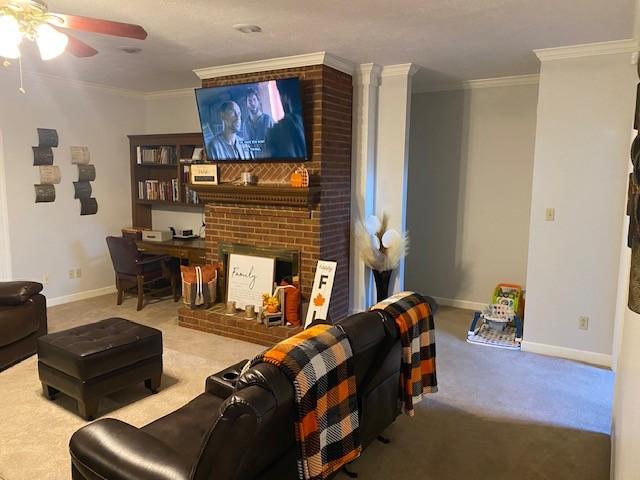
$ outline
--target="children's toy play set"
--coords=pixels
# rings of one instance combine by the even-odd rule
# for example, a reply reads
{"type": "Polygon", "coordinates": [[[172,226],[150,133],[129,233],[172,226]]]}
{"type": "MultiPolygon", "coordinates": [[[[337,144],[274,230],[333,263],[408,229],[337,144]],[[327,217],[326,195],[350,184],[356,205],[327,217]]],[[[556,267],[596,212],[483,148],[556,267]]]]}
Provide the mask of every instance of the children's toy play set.
{"type": "Polygon", "coordinates": [[[482,312],[478,311],[474,313],[474,318],[469,329],[467,340],[468,342],[482,345],[515,350],[519,349],[522,339],[522,324],[524,308],[523,288],[518,285],[501,283],[497,285],[493,293],[491,303],[482,312]]]}

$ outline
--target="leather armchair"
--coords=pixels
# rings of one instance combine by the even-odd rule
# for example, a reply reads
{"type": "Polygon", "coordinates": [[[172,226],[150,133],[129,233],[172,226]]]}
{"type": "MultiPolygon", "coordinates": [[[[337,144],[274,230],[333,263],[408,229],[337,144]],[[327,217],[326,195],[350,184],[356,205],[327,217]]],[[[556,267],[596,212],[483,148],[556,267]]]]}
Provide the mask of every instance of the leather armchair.
{"type": "MultiPolygon", "coordinates": [[[[296,445],[293,426],[295,415],[293,387],[284,374],[272,365],[262,363],[248,370],[234,385],[221,383],[217,375],[208,378],[205,392],[180,409],[139,429],[114,419],[99,420],[78,430],[71,438],[70,445],[73,478],[87,480],[158,480],[201,480],[214,478],[218,480],[293,480],[298,478],[296,459],[296,445]]],[[[350,316],[339,322],[350,340],[354,356],[360,418],[360,434],[363,447],[369,445],[399,414],[398,396],[401,348],[394,321],[380,312],[368,312],[350,316]]]]}
{"type": "Polygon", "coordinates": [[[47,324],[46,301],[45,297],[39,293],[43,287],[39,282],[16,281],[14,282],[0,282],[0,371],[1,371],[36,353],[37,338],[47,333],[47,324]]]}

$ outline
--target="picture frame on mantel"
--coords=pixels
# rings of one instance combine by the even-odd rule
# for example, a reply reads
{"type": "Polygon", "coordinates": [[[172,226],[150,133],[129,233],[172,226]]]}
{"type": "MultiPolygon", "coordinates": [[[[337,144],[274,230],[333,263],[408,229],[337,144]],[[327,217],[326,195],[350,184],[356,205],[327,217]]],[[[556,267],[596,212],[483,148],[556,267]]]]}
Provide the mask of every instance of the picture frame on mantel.
{"type": "Polygon", "coordinates": [[[245,310],[246,305],[262,306],[262,293],[272,293],[275,271],[275,258],[271,257],[262,257],[238,254],[233,253],[229,255],[229,263],[227,277],[227,302],[235,302],[237,309],[245,310]]]}
{"type": "Polygon", "coordinates": [[[192,164],[190,167],[190,183],[193,185],[218,185],[218,169],[216,164],[192,164]]]}

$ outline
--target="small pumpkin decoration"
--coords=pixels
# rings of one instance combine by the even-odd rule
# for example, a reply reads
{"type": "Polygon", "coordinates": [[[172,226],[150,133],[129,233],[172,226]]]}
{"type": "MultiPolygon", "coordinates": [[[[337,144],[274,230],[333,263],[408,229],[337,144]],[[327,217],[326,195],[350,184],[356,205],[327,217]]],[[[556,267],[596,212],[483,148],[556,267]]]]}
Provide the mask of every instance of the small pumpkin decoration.
{"type": "Polygon", "coordinates": [[[299,188],[308,187],[309,183],[309,175],[308,170],[304,167],[297,167],[291,175],[290,182],[291,186],[299,188]]]}

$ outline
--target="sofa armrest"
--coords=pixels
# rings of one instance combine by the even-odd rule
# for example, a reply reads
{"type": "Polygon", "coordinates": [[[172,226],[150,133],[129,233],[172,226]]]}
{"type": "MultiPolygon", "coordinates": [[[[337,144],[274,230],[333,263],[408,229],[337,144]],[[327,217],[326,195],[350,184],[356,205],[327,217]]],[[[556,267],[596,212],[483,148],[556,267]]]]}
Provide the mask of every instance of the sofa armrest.
{"type": "Polygon", "coordinates": [[[234,391],[236,387],[236,383],[244,366],[249,360],[245,359],[218,372],[208,377],[205,384],[205,392],[216,396],[223,399],[228,398],[234,391]]]}
{"type": "Polygon", "coordinates": [[[180,480],[189,478],[190,467],[177,452],[156,438],[137,428],[118,420],[109,418],[100,420],[86,426],[75,432],[71,438],[69,446],[72,462],[76,469],[81,473],[86,473],[86,478],[157,480],[180,480]]]}
{"type": "Polygon", "coordinates": [[[34,295],[35,295],[42,291],[43,285],[37,282],[23,281],[15,281],[13,282],[0,282],[0,305],[11,306],[21,305],[34,295]]]}

